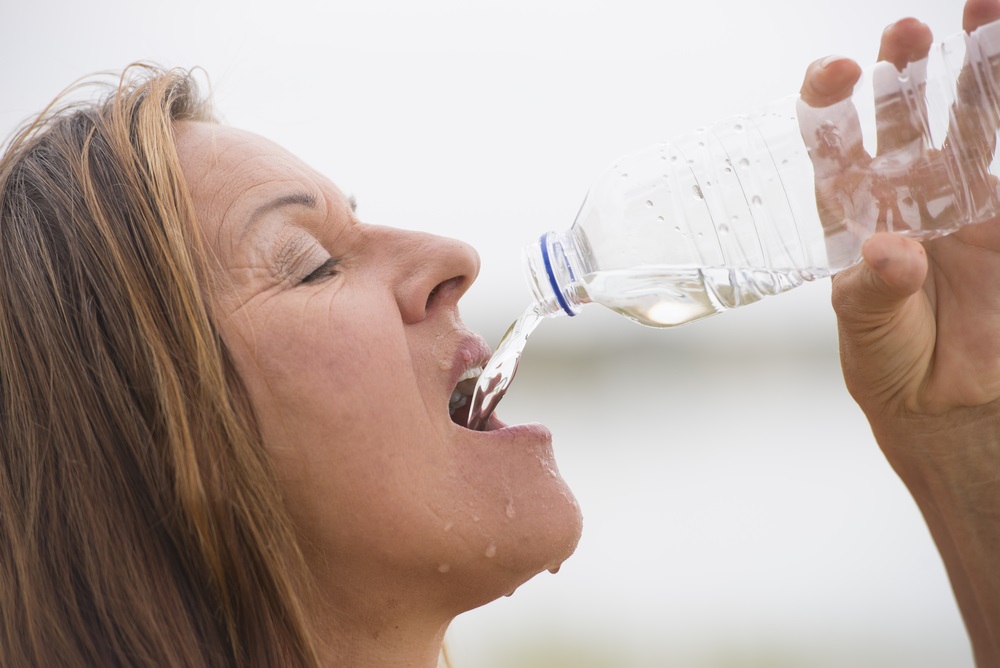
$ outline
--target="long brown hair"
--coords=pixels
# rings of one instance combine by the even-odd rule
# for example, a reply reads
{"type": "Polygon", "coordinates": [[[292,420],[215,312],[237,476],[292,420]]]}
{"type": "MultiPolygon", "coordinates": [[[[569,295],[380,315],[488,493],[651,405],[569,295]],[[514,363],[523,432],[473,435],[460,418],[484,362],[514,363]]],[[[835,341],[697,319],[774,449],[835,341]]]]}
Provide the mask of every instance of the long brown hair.
{"type": "Polygon", "coordinates": [[[211,120],[191,73],[135,65],[99,100],[51,108],[10,140],[0,163],[0,665],[11,666],[267,666],[316,665],[317,659],[301,596],[305,570],[245,396],[210,317],[205,254],[175,149],[171,124],[186,119],[211,120]]]}

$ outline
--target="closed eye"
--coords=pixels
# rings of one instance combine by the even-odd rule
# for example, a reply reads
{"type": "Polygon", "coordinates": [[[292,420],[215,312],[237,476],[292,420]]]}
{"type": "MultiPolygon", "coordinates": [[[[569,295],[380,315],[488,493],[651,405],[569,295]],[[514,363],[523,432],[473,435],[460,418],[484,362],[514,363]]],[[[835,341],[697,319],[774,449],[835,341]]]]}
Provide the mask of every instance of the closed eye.
{"type": "Polygon", "coordinates": [[[334,258],[329,258],[313,271],[301,279],[300,284],[306,284],[318,282],[327,278],[337,275],[339,272],[337,268],[341,260],[334,258]]]}

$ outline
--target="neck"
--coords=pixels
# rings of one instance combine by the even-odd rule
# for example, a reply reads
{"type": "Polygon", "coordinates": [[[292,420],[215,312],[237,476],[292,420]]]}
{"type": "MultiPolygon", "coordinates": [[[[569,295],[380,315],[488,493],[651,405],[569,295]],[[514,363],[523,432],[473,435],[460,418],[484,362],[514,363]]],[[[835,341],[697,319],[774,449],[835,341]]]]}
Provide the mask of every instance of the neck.
{"type": "Polygon", "coordinates": [[[453,616],[431,609],[426,598],[396,587],[387,588],[357,584],[337,587],[335,593],[324,587],[318,590],[326,594],[318,604],[314,617],[322,667],[335,668],[353,666],[378,666],[386,668],[437,668],[446,631],[453,616]]]}

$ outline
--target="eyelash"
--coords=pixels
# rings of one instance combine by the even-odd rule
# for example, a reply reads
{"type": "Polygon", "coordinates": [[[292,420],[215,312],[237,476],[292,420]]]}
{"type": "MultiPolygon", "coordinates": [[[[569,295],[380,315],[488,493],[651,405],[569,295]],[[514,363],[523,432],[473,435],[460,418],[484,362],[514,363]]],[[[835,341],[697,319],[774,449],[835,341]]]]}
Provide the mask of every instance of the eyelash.
{"type": "Polygon", "coordinates": [[[337,267],[341,261],[335,258],[329,258],[313,271],[301,279],[300,284],[306,284],[313,283],[338,274],[337,267]]]}

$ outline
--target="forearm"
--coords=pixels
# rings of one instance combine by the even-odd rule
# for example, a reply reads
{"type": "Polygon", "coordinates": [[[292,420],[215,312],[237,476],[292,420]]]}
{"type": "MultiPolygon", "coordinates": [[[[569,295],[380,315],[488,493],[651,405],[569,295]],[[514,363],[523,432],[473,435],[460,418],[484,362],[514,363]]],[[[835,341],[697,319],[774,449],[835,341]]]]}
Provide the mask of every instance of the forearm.
{"type": "Polygon", "coordinates": [[[1000,666],[1000,418],[983,416],[981,411],[970,410],[958,419],[910,421],[872,421],[875,436],[890,462],[910,491],[922,513],[943,560],[972,644],[978,666],[1000,666]]]}

